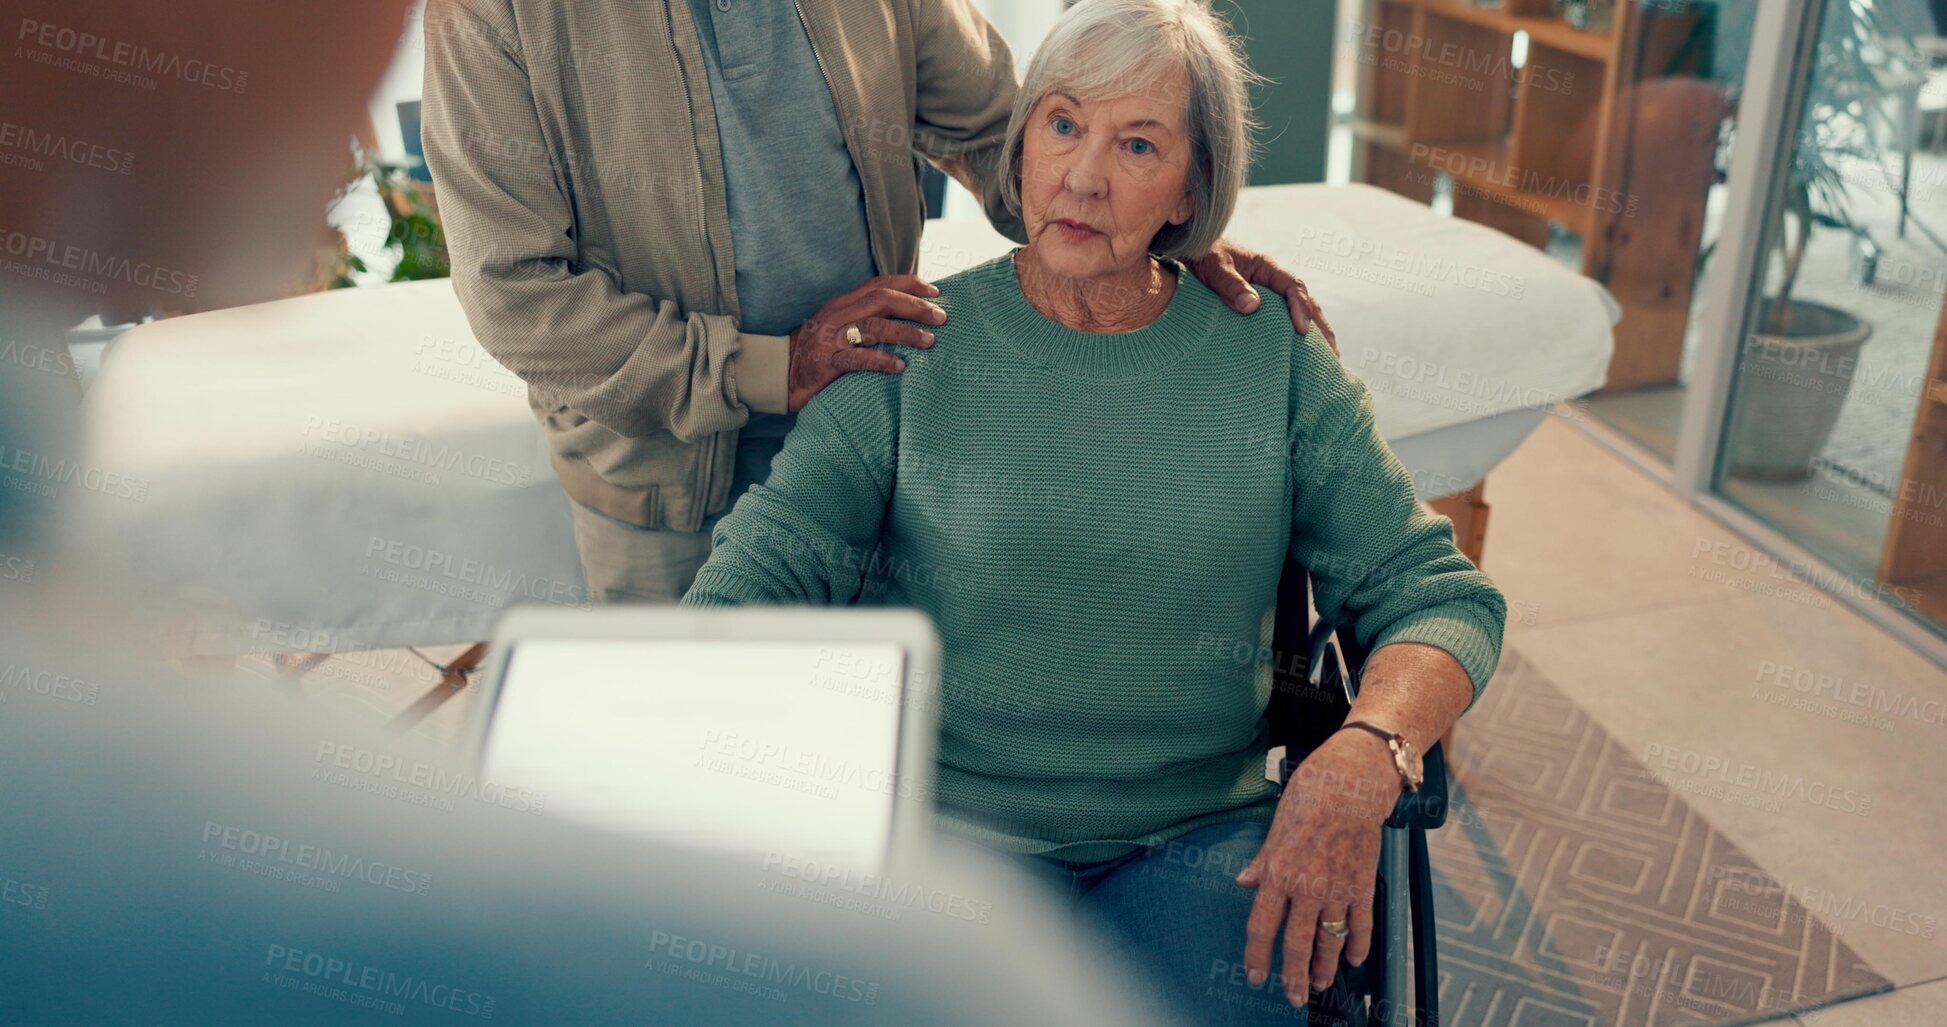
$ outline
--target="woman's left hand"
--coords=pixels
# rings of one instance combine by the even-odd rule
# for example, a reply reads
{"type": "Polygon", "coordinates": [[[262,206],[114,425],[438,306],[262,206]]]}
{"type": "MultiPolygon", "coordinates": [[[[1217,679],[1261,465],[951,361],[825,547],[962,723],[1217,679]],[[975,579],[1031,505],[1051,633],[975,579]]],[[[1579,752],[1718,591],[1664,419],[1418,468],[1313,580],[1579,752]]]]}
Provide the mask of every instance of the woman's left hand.
{"type": "Polygon", "coordinates": [[[1333,331],[1302,281],[1267,256],[1238,246],[1226,240],[1219,240],[1206,255],[1192,263],[1191,270],[1203,284],[1223,297],[1233,309],[1248,315],[1259,307],[1259,297],[1251,286],[1260,284],[1285,298],[1294,329],[1301,336],[1305,335],[1311,322],[1316,321],[1324,337],[1336,354],[1338,349],[1333,331]]]}
{"type": "Polygon", "coordinates": [[[1296,770],[1286,785],[1263,847],[1237,878],[1239,884],[1259,890],[1248,922],[1245,966],[1254,987],[1266,981],[1281,922],[1284,942],[1283,978],[1287,997],[1295,1007],[1308,1002],[1307,983],[1316,991],[1328,987],[1335,977],[1342,950],[1351,965],[1361,965],[1368,955],[1373,923],[1373,900],[1381,827],[1397,801],[1401,782],[1388,749],[1379,739],[1358,731],[1341,731],[1322,743],[1296,770]],[[1318,928],[1319,922],[1345,921],[1350,933],[1340,938],[1318,928]]]}

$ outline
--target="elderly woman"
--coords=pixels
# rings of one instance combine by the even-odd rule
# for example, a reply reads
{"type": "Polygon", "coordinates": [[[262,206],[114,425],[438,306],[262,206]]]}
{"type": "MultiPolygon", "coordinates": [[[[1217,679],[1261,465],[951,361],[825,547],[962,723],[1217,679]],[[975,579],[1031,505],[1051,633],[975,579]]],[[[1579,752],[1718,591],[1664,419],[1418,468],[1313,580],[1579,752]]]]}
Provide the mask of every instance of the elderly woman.
{"type": "Polygon", "coordinates": [[[1248,990],[1276,980],[1294,1004],[1330,981],[1342,953],[1355,964],[1367,956],[1379,828],[1415,761],[1478,695],[1497,663],[1505,601],[1453,544],[1450,524],[1417,505],[1407,474],[1376,431],[1369,395],[1316,332],[1298,338],[1285,317],[1239,316],[1184,269],[1220,236],[1247,173],[1247,70],[1224,27],[1197,0],[1084,0],[1064,16],[1029,65],[1007,138],[1008,201],[1025,216],[1027,246],[939,283],[949,319],[901,376],[847,376],[808,405],[770,472],[715,529],[715,551],[684,600],[687,604],[872,602],[930,613],[945,644],[937,795],[943,827],[1024,857],[1111,934],[1196,1023],[1291,1018],[1291,1009],[1248,990]],[[1282,793],[1264,774],[1269,668],[1234,663],[1235,642],[1267,643],[1277,579],[1287,550],[1312,571],[1320,615],[1349,622],[1373,652],[1349,725],[1314,752],[1282,793]]]}

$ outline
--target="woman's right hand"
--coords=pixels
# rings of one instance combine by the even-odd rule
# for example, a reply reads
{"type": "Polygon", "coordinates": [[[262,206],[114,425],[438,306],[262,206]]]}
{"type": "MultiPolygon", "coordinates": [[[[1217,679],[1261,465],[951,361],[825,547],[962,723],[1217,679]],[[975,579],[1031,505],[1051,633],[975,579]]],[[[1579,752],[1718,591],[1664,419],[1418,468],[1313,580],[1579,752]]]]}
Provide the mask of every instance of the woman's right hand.
{"type": "Polygon", "coordinates": [[[916,275],[878,276],[826,302],[812,317],[790,333],[790,359],[788,377],[788,409],[795,413],[840,375],[854,371],[901,372],[905,361],[888,353],[861,347],[877,344],[896,344],[927,348],[935,341],[931,331],[890,320],[895,318],[935,325],[945,322],[945,311],[929,301],[939,290],[916,275]],[[856,346],[849,340],[847,328],[857,326],[861,340],[856,346]]]}
{"type": "Polygon", "coordinates": [[[1282,977],[1288,1000],[1294,1007],[1305,1007],[1310,995],[1332,985],[1342,951],[1353,966],[1361,965],[1369,954],[1374,914],[1373,900],[1382,827],[1399,795],[1400,781],[1385,743],[1363,732],[1341,730],[1319,745],[1296,769],[1284,790],[1262,848],[1236,879],[1240,885],[1258,890],[1247,924],[1244,963],[1253,988],[1269,979],[1274,950],[1282,940],[1282,977]],[[1344,925],[1342,933],[1333,936],[1319,925],[1334,922],[1344,925]]]}

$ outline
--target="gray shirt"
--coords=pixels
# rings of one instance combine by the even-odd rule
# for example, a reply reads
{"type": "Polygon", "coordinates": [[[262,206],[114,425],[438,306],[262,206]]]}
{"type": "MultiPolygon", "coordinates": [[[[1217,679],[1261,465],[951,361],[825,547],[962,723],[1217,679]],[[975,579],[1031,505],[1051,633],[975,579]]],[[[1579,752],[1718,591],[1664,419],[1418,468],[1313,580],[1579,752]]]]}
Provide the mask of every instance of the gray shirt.
{"type": "Polygon", "coordinates": [[[795,5],[787,0],[689,0],[703,48],[722,152],[742,331],[783,336],[800,325],[827,300],[874,275],[861,182],[844,139],[837,109],[795,5]]]}

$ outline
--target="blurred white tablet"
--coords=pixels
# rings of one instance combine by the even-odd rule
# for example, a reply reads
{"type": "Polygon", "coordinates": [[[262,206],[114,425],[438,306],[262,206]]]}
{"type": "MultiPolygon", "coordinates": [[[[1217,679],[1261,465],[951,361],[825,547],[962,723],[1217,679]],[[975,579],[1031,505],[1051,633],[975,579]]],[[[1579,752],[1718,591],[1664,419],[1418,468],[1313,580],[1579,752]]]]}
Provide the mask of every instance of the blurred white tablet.
{"type": "Polygon", "coordinates": [[[937,681],[938,642],[929,620],[914,611],[783,608],[697,609],[637,606],[592,609],[517,608],[500,621],[481,683],[486,689],[473,733],[474,757],[483,782],[539,793],[548,813],[662,842],[768,861],[796,857],[880,873],[920,847],[930,827],[938,705],[912,685],[937,681]]]}

